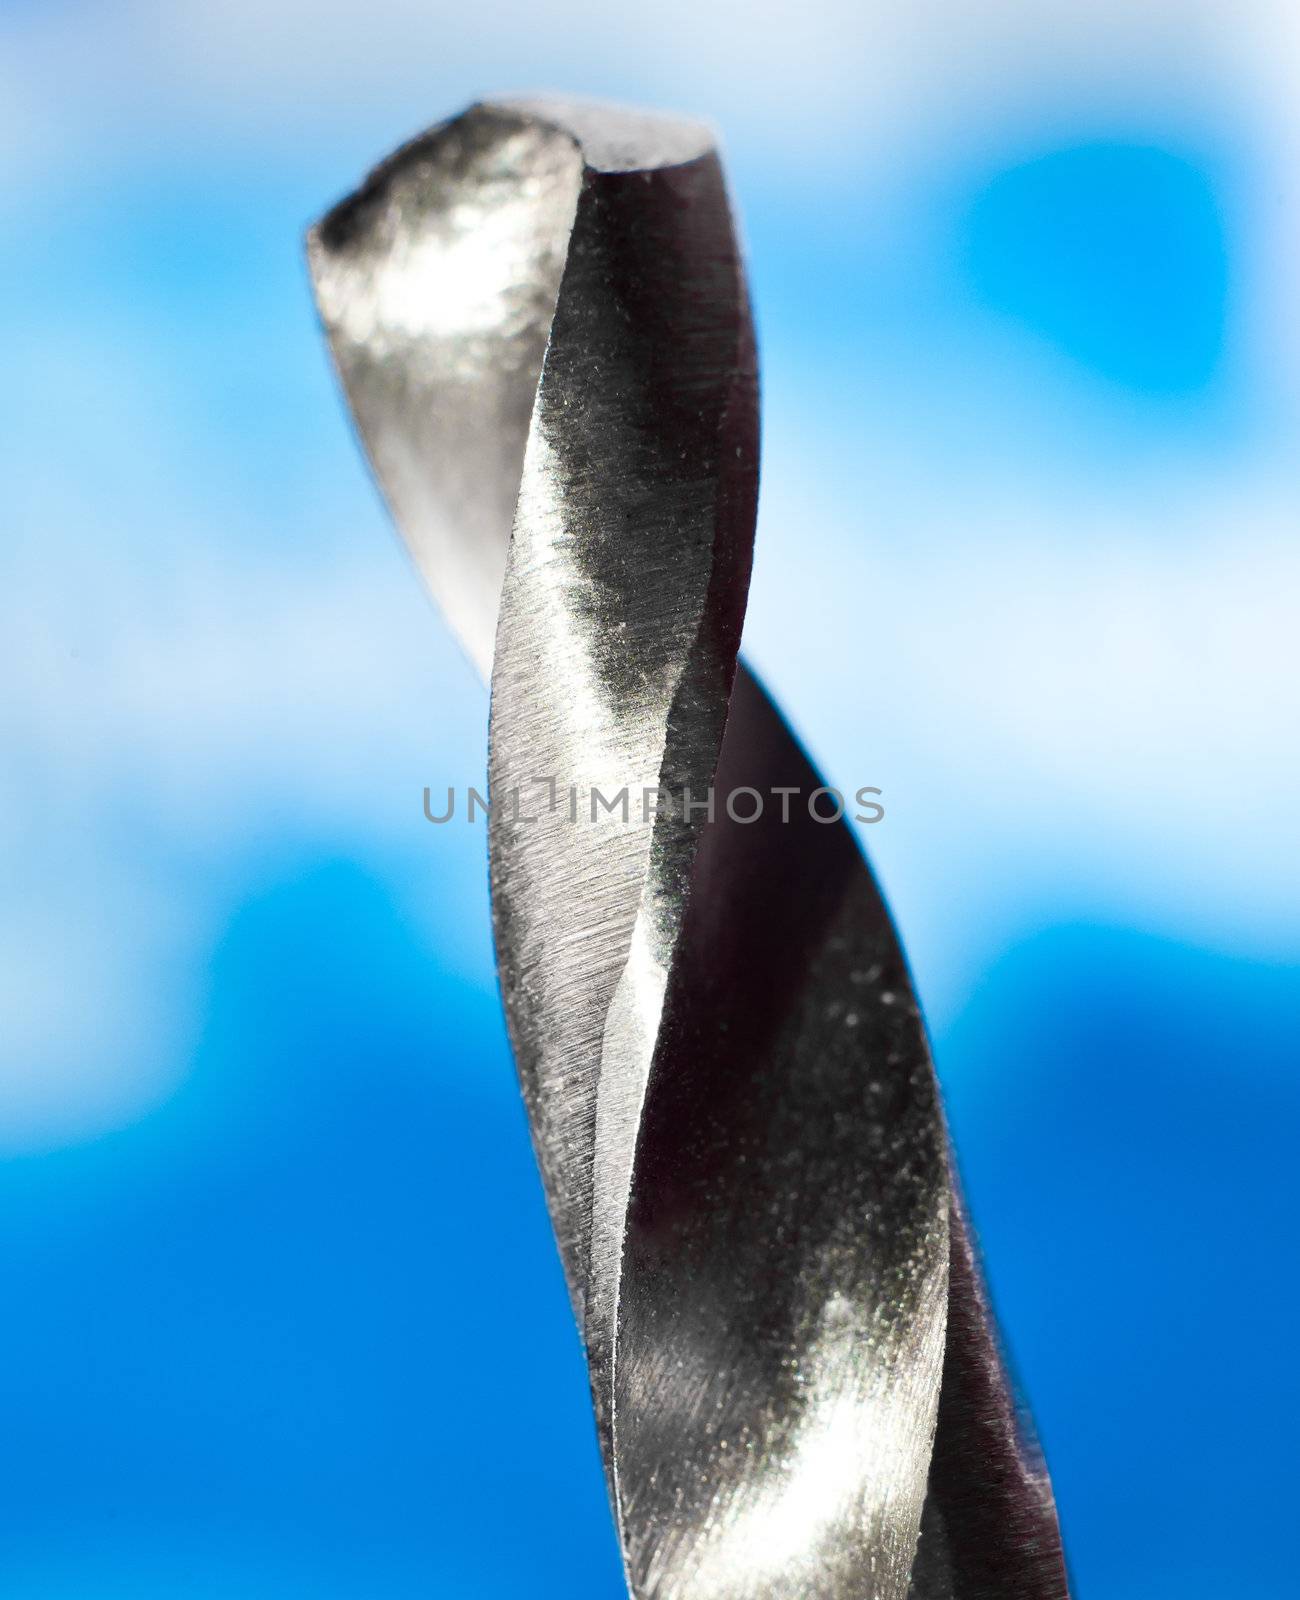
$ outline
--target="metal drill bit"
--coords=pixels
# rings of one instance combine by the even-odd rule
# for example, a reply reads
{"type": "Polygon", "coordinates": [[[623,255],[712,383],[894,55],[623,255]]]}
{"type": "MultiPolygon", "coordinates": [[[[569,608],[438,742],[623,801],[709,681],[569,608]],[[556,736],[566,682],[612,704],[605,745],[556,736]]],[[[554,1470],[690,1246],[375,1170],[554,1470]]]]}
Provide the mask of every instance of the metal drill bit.
{"type": "Polygon", "coordinates": [[[743,267],[712,135],[698,124],[587,105],[515,100],[478,105],[398,151],[312,231],[308,247],[323,322],[369,458],[418,567],[491,689],[489,858],[495,940],[504,1003],[538,1161],[589,1365],[598,1432],[630,1593],[643,1600],[1056,1600],[1068,1593],[1050,1485],[1013,1405],[960,1203],[924,1031],[896,934],[847,824],[818,822],[802,802],[821,782],[737,653],[749,578],[758,471],[757,368],[743,267]]]}

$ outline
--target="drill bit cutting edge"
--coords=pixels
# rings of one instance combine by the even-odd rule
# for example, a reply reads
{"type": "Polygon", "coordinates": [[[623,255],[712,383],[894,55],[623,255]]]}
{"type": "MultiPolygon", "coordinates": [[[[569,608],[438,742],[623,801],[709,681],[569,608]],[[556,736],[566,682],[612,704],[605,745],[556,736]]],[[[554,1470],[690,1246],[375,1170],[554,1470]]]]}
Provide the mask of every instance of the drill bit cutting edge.
{"type": "Polygon", "coordinates": [[[401,149],[313,230],[308,247],[320,309],[343,385],[381,487],[424,579],[491,688],[489,857],[497,967],[537,1157],[589,1365],[597,1427],[630,1593],[639,1600],[1051,1600],[1068,1594],[1051,1487],[1011,1396],[960,1204],[928,1045],[896,934],[848,826],[797,806],[731,807],[720,796],[814,792],[821,782],[738,653],[750,569],[758,478],[757,366],[744,271],[713,136],[696,123],[587,105],[504,99],[475,107],[401,149]],[[538,784],[635,800],[621,811],[499,803],[538,784]]]}

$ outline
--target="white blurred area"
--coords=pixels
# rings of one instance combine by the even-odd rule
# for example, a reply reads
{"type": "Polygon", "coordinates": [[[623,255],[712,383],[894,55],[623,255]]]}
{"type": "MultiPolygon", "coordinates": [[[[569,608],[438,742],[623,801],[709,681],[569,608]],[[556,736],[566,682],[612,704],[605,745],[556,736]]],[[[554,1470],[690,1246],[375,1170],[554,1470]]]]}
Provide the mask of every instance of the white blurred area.
{"type": "MultiPolygon", "coordinates": [[[[888,819],[864,837],[882,873],[939,1033],[1002,950],[1046,924],[1086,917],[1274,962],[1300,955],[1300,809],[1297,491],[1300,487],[1300,110],[1296,8],[1274,3],[719,5],[682,0],[637,7],[176,1],[170,5],[23,5],[6,15],[0,66],[0,213],[20,248],[50,206],[99,215],[117,185],[230,183],[278,167],[297,175],[280,247],[397,141],[486,91],[551,88],[701,112],[721,128],[743,212],[819,223],[809,258],[824,265],[868,215],[897,225],[898,272],[925,274],[934,236],[912,197],[1114,128],[1173,143],[1210,128],[1241,156],[1224,361],[1249,399],[1245,425],[1131,426],[1133,397],[1107,393],[1017,328],[960,305],[911,362],[869,306],[846,294],[808,326],[796,282],[774,291],[763,258],[754,259],[766,394],[765,476],[748,648],[833,781],[883,787],[888,819]],[[896,394],[872,364],[883,350],[909,380],[896,394]]],[[[0,551],[10,622],[0,643],[0,721],[14,776],[2,798],[6,864],[0,1148],[30,1150],[88,1137],[143,1114],[174,1086],[202,1020],[208,955],[268,851],[322,846],[359,853],[389,877],[427,937],[474,981],[490,982],[478,833],[431,841],[419,816],[420,785],[478,778],[485,704],[392,545],[315,355],[306,288],[259,299],[212,334],[267,349],[268,383],[286,411],[284,449],[297,506],[260,487],[243,500],[230,439],[214,447],[186,388],[203,382],[204,329],[186,328],[187,367],[166,358],[174,327],[152,307],[147,275],[10,317],[7,422],[17,534],[0,551]]]]}

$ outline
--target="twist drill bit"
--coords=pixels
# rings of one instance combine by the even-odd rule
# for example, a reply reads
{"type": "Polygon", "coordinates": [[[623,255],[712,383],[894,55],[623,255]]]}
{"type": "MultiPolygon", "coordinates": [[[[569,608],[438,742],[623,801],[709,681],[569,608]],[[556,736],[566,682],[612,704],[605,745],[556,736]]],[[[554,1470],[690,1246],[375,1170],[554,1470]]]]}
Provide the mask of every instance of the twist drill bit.
{"type": "Polygon", "coordinates": [[[478,105],[398,151],[311,232],[309,258],[334,360],[377,477],[421,574],[491,688],[489,865],[497,959],[512,1044],[557,1240],[587,1354],[598,1432],[630,1593],[642,1600],[1054,1600],[1068,1594],[1050,1483],[1017,1418],[960,1203],[926,1038],[896,934],[847,824],[816,822],[805,806],[725,806],[719,797],[812,792],[820,781],[737,651],[750,573],[758,468],[757,368],[744,271],[712,136],[698,124],[586,105],[507,100],[478,105]],[[502,798],[549,784],[552,803],[525,809],[502,798]],[[583,814],[556,800],[555,784],[582,797],[583,814]]]}

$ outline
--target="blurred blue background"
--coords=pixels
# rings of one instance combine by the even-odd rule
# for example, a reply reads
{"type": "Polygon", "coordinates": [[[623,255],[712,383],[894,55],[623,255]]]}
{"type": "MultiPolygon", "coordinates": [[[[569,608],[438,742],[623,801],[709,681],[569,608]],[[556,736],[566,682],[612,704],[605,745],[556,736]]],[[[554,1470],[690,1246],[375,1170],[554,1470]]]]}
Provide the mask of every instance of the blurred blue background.
{"type": "Polygon", "coordinates": [[[1079,1595],[1124,1600],[1292,1594],[1296,1286],[1291,1220],[1300,1025],[1298,494],[1300,487],[1300,120],[1295,16],[1280,4],[1006,0],[619,7],[307,0],[11,1],[0,15],[0,448],[5,453],[2,834],[0,1591],[19,1600],[388,1600],[621,1594],[577,1349],[494,998],[481,827],[429,828],[420,791],[481,778],[487,703],[400,554],[351,439],[314,324],[300,251],[301,230],[399,139],[490,90],[550,87],[697,111],[720,125],[749,244],[765,374],[765,485],[747,645],[834,782],[882,786],[887,819],[865,833],[914,961],[999,1309],[1052,1466],[1079,1595]]]}

